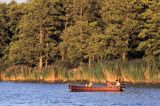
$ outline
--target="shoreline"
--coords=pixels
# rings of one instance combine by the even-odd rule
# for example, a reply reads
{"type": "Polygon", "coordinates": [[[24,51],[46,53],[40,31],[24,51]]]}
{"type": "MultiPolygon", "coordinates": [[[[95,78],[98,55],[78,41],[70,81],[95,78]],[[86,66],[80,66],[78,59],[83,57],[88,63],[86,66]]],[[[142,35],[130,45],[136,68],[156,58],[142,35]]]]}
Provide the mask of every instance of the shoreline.
{"type": "MultiPolygon", "coordinates": [[[[57,84],[70,83],[81,84],[85,84],[89,82],[90,81],[51,81],[37,80],[32,81],[34,80],[13,80],[15,81],[11,80],[0,80],[0,82],[4,82],[19,83],[38,83],[53,84],[57,84]]],[[[122,81],[121,83],[125,85],[131,84],[132,85],[159,85],[160,83],[160,82],[156,81],[158,82],[153,81],[155,82],[128,82],[122,81]]],[[[99,84],[106,84],[103,82],[94,82],[92,83],[99,84]]],[[[113,82],[112,82],[110,83],[115,83],[113,82]]]]}

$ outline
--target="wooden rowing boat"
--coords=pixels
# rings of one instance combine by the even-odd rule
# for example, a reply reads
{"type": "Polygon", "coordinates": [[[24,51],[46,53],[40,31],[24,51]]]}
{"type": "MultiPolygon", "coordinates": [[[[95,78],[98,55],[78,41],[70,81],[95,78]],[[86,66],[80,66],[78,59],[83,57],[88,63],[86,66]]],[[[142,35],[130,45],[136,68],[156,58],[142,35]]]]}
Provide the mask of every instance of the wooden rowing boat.
{"type": "Polygon", "coordinates": [[[70,85],[69,83],[68,87],[70,92],[110,92],[108,91],[115,92],[119,92],[123,91],[122,87],[110,86],[111,87],[105,86],[97,86],[93,87],[95,86],[89,87],[77,85],[70,85]]]}

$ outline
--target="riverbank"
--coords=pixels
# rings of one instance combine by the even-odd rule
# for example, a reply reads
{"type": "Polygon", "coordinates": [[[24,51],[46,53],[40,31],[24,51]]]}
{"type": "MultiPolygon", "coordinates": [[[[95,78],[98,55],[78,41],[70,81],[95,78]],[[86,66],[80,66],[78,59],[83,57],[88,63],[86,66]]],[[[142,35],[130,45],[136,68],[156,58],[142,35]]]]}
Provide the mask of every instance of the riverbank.
{"type": "MultiPolygon", "coordinates": [[[[89,82],[90,81],[69,81],[63,82],[65,81],[52,81],[38,80],[33,80],[35,81],[31,80],[0,80],[0,82],[4,82],[17,83],[37,83],[52,84],[85,84],[89,82]]],[[[149,85],[158,86],[156,85],[160,86],[160,81],[154,82],[123,82],[125,81],[121,82],[121,84],[125,86],[126,85],[149,85]]],[[[93,82],[93,84],[107,84],[104,82],[93,82]]],[[[115,81],[114,81],[110,83],[115,83],[115,81]]]]}
{"type": "MultiPolygon", "coordinates": [[[[55,74],[55,72],[53,72],[51,76],[51,73],[50,75],[46,75],[45,77],[41,75],[38,75],[39,77],[40,78],[31,76],[25,77],[21,75],[16,75],[16,77],[13,73],[10,77],[6,76],[4,75],[6,74],[1,74],[1,79],[0,81],[3,82],[15,82],[32,83],[86,83],[90,82],[97,83],[106,83],[106,81],[113,82],[117,79],[116,75],[112,74],[108,72],[107,73],[106,77],[94,77],[97,75],[95,75],[92,77],[86,77],[86,76],[82,74],[77,74],[82,72],[80,71],[76,71],[76,72],[72,70],[72,71],[69,72],[64,75],[65,74],[59,74],[61,73],[55,74]],[[69,76],[70,74],[70,77],[65,77],[68,76],[69,76]],[[71,76],[72,74],[72,78],[71,76]]],[[[121,81],[122,83],[133,84],[160,84],[160,80],[156,79],[158,80],[144,79],[146,80],[137,80],[131,79],[131,76],[126,76],[122,75],[122,81],[121,81]]]]}
{"type": "Polygon", "coordinates": [[[160,83],[160,70],[159,70],[155,68],[150,64],[145,63],[147,62],[141,61],[137,61],[119,62],[112,61],[110,62],[102,63],[98,63],[93,65],[89,69],[89,67],[85,65],[74,68],[67,68],[55,65],[53,65],[43,68],[42,72],[37,71],[38,69],[39,68],[34,68],[18,65],[20,66],[14,66],[10,67],[3,71],[1,71],[0,76],[1,81],[5,81],[22,82],[45,82],[49,83],[64,82],[87,82],[102,83],[106,83],[106,81],[115,82],[115,80],[120,78],[122,82],[129,83],[160,83]]]}

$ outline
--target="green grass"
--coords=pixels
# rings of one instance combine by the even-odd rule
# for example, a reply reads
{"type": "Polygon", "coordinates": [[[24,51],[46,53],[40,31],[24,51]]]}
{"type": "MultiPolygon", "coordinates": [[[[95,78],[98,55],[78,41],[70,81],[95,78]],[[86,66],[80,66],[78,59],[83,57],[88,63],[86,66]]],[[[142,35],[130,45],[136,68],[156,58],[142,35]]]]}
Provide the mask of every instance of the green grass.
{"type": "Polygon", "coordinates": [[[118,78],[119,77],[121,77],[123,81],[128,82],[156,82],[160,81],[160,72],[157,68],[153,68],[153,65],[149,64],[143,60],[125,61],[115,60],[117,61],[107,61],[99,63],[95,63],[91,65],[93,66],[90,68],[86,65],[76,68],[70,69],[64,68],[66,67],[61,67],[54,65],[49,66],[45,68],[44,67],[42,72],[38,72],[38,68],[33,68],[25,66],[13,66],[9,68],[4,71],[1,71],[3,75],[2,74],[2,79],[13,80],[21,80],[32,81],[36,81],[40,80],[45,81],[51,79],[49,80],[54,80],[55,76],[57,76],[57,80],[66,82],[67,81],[82,81],[86,80],[87,81],[100,82],[104,82],[109,79],[113,79],[114,80],[118,78]]]}

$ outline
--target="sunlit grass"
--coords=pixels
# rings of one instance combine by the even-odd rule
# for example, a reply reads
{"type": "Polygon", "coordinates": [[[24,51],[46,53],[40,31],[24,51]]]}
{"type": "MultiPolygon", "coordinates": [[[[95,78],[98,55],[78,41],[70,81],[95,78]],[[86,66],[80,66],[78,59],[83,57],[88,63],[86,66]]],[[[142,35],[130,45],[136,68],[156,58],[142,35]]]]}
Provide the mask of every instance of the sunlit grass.
{"type": "Polygon", "coordinates": [[[69,69],[64,67],[60,67],[55,65],[53,65],[43,68],[43,70],[42,72],[38,72],[38,68],[33,68],[25,66],[14,66],[9,68],[4,71],[1,71],[3,80],[18,81],[40,81],[53,82],[58,81],[62,82],[75,81],[80,81],[97,82],[101,82],[105,83],[107,81],[114,81],[119,78],[121,78],[122,81],[127,82],[134,82],[132,83],[141,82],[156,82],[160,81],[160,71],[152,66],[153,65],[148,64],[144,61],[143,60],[125,61],[115,60],[117,61],[107,61],[99,63],[96,63],[92,64],[92,67],[88,68],[88,66],[86,65],[75,68],[69,69]]]}

